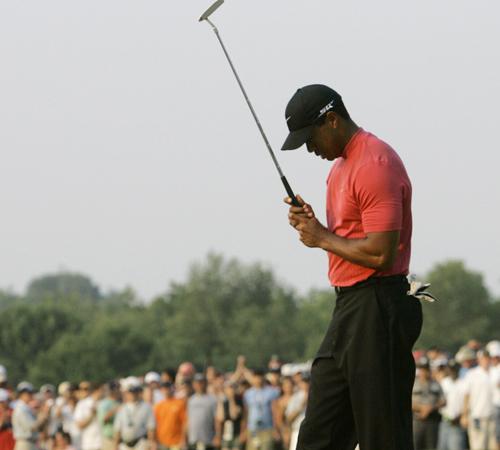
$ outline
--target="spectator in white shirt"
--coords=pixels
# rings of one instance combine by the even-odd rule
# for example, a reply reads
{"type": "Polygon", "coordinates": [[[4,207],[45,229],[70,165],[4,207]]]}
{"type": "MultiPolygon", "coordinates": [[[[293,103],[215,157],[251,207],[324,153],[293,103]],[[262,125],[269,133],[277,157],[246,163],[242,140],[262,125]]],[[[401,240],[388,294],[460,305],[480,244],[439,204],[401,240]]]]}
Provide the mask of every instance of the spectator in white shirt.
{"type": "Polygon", "coordinates": [[[151,371],[145,375],[144,379],[145,387],[143,391],[143,397],[144,401],[154,406],[154,405],[164,399],[163,395],[160,388],[161,381],[161,377],[159,373],[151,371]]]}
{"type": "Polygon", "coordinates": [[[468,430],[469,440],[469,445],[471,450],[497,450],[494,416],[495,412],[493,400],[494,388],[491,373],[491,359],[488,351],[479,351],[477,354],[478,366],[468,371],[464,379],[464,388],[465,396],[463,413],[461,420],[462,426],[468,430]]]}
{"type": "Polygon", "coordinates": [[[84,381],[79,384],[79,391],[80,399],[77,404],[75,409],[73,418],[77,426],[81,430],[80,441],[81,450],[100,450],[102,445],[101,431],[96,412],[98,403],[101,397],[101,389],[94,389],[90,382],[84,381]]]}
{"type": "Polygon", "coordinates": [[[438,450],[465,450],[466,446],[466,435],[465,431],[460,424],[460,418],[463,410],[464,402],[464,393],[463,380],[458,378],[460,365],[454,361],[450,361],[446,370],[447,376],[440,382],[445,398],[446,404],[440,411],[442,418],[439,429],[438,450]]]}
{"type": "Polygon", "coordinates": [[[495,419],[496,437],[498,449],[500,449],[500,341],[493,341],[486,345],[492,359],[492,366],[490,370],[494,387],[493,401],[495,408],[495,419]]]}

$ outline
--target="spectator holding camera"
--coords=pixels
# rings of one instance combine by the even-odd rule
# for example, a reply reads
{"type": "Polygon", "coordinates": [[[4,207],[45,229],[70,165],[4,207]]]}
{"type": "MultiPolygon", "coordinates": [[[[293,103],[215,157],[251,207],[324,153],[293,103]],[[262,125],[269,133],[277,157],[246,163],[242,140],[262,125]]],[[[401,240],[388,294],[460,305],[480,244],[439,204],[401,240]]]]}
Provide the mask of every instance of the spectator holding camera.
{"type": "Polygon", "coordinates": [[[124,401],[117,413],[114,423],[114,430],[115,450],[156,450],[155,429],[156,425],[153,410],[150,404],[142,400],[142,387],[140,381],[135,377],[129,377],[124,380],[122,388],[124,401]]]}

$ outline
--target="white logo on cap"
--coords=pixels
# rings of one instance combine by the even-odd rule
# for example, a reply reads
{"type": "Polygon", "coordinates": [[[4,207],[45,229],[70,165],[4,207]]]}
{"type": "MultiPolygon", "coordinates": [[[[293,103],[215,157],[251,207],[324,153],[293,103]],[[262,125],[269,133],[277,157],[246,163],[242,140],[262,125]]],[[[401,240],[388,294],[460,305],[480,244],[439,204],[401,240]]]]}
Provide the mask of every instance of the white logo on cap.
{"type": "Polygon", "coordinates": [[[321,109],[318,117],[322,116],[324,114],[328,111],[333,108],[334,99],[331,102],[327,104],[324,108],[321,109]]]}
{"type": "Polygon", "coordinates": [[[290,116],[286,118],[287,123],[291,118],[293,116],[290,116]]]}

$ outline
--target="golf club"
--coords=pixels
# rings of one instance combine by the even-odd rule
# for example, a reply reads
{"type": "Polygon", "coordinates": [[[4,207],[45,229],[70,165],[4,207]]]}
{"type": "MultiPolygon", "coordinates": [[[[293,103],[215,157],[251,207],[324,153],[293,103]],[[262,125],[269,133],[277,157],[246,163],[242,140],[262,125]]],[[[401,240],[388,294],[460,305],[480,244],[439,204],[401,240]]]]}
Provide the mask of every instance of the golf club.
{"type": "Polygon", "coordinates": [[[293,206],[301,206],[282,171],[261,124],[251,103],[240,79],[218,31],[217,27],[212,22],[209,18],[224,2],[224,0],[218,0],[210,6],[202,15],[198,21],[207,21],[211,26],[223,50],[229,64],[234,74],[245,99],[252,114],[272,159],[287,193],[291,199],[293,206]]]}

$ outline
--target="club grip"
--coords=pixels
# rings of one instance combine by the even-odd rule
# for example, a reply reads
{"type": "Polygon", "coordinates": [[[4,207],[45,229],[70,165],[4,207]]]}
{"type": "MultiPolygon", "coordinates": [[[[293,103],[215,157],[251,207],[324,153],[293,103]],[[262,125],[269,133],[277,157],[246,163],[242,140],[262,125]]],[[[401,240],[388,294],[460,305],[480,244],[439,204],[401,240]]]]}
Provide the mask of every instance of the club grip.
{"type": "Polygon", "coordinates": [[[281,176],[281,180],[289,197],[290,197],[292,201],[292,205],[295,206],[300,207],[301,205],[298,201],[294,193],[287,180],[285,176],[281,176]]]}

